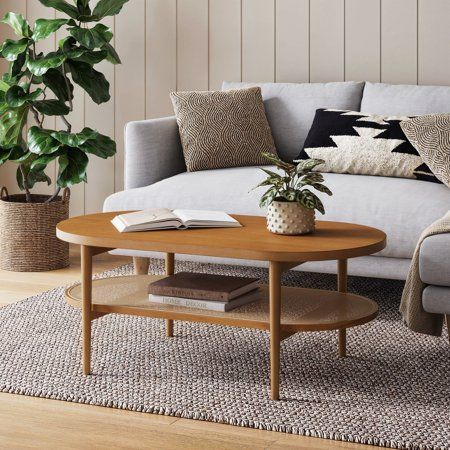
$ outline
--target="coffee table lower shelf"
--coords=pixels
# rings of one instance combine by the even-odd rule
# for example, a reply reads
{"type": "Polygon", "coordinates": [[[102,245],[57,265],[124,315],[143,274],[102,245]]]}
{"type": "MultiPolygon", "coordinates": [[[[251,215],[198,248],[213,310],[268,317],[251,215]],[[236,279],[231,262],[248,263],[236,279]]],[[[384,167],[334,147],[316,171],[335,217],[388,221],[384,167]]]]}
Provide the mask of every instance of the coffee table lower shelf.
{"type": "MultiPolygon", "coordinates": [[[[229,312],[220,312],[168,305],[151,303],[148,298],[147,290],[148,284],[164,276],[136,275],[132,276],[114,277],[94,280],[92,284],[92,312],[95,318],[111,313],[124,314],[174,320],[199,322],[265,330],[270,331],[268,286],[263,285],[260,290],[261,299],[253,303],[235,309],[229,312]]],[[[354,294],[313,289],[282,287],[281,298],[281,319],[280,330],[282,338],[297,332],[308,331],[319,331],[348,328],[369,322],[377,316],[378,306],[373,300],[354,294]]],[[[82,286],[78,284],[66,289],[66,300],[73,306],[81,308],[82,302],[82,286]]]]}

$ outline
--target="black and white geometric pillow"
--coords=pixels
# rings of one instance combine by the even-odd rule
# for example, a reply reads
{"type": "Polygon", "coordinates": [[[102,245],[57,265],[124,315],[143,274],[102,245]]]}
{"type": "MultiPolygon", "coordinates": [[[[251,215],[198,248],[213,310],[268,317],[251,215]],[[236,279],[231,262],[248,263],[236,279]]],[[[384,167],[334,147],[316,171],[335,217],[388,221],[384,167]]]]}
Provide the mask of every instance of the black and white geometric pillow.
{"type": "Polygon", "coordinates": [[[303,148],[298,159],[318,158],[326,161],[316,169],[322,172],[326,172],[408,178],[413,178],[426,181],[440,182],[424,162],[419,154],[406,137],[400,126],[400,121],[409,120],[409,117],[373,115],[359,112],[330,109],[318,109],[303,148]]]}

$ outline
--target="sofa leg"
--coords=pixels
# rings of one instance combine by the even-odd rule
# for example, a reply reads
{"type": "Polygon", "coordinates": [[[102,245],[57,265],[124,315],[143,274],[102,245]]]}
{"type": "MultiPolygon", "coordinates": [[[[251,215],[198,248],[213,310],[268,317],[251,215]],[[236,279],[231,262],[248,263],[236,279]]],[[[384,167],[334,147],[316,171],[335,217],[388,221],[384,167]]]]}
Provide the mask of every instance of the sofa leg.
{"type": "Polygon", "coordinates": [[[450,342],[450,314],[446,315],[445,314],[445,319],[447,327],[448,336],[449,344],[450,342]]]}
{"type": "Polygon", "coordinates": [[[150,259],[145,257],[133,257],[134,271],[135,275],[146,275],[148,274],[150,259]]]}

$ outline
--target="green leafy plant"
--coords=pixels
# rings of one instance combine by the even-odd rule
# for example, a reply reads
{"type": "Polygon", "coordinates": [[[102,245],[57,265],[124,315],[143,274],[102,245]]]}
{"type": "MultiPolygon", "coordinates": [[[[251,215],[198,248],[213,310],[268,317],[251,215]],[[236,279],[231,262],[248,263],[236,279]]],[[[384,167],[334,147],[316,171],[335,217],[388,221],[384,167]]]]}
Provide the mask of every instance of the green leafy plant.
{"type": "Polygon", "coordinates": [[[280,174],[264,168],[261,169],[269,176],[254,189],[263,186],[270,186],[268,190],[262,196],[260,202],[260,207],[265,207],[274,201],[280,201],[295,202],[308,209],[317,210],[323,214],[325,213],[324,207],[321,201],[308,187],[311,187],[320,192],[332,195],[331,189],[322,184],[324,180],[323,175],[317,172],[313,172],[314,168],[325,162],[319,159],[310,159],[294,161],[295,164],[288,163],[283,161],[273,154],[268,153],[264,153],[265,157],[280,170],[280,174]]]}
{"type": "Polygon", "coordinates": [[[73,0],[72,4],[64,0],[38,0],[44,5],[63,13],[68,17],[55,19],[39,19],[31,26],[21,14],[9,12],[0,22],[11,27],[19,39],[6,39],[0,47],[0,56],[9,62],[8,72],[0,78],[0,166],[8,161],[17,163],[17,183],[21,190],[25,191],[27,203],[32,200],[30,191],[38,182],[45,182],[50,185],[52,181],[45,172],[48,165],[56,160],[58,164],[58,170],[54,193],[47,201],[54,201],[61,189],[87,180],[86,172],[90,154],[106,159],[116,154],[116,143],[110,138],[88,127],[74,133],[68,117],[73,110],[74,98],[74,84],[79,85],[98,105],[110,100],[109,84],[104,75],[95,69],[95,65],[105,60],[115,64],[120,64],[120,58],[111,44],[113,34],[108,27],[99,22],[106,17],[118,14],[127,0],[99,0],[91,10],[90,0],[73,0]],[[59,43],[57,50],[46,54],[37,52],[36,45],[39,41],[49,38],[62,28],[68,33],[59,43]],[[55,130],[44,128],[45,116],[60,116],[66,130],[55,130]],[[29,127],[26,136],[25,131],[29,112],[34,119],[35,124],[29,127]]]}

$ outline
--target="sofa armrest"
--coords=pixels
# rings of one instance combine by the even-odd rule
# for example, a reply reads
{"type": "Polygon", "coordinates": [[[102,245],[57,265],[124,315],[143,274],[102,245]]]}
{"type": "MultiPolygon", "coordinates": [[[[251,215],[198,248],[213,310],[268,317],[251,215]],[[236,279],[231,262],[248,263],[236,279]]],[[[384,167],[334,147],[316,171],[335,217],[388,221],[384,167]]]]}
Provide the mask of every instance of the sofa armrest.
{"type": "Polygon", "coordinates": [[[433,235],[426,238],[422,243],[420,251],[419,265],[420,277],[424,283],[433,285],[449,287],[450,285],[450,233],[443,233],[441,234],[433,235]]]}
{"type": "Polygon", "coordinates": [[[146,186],[161,180],[186,171],[177,123],[175,117],[168,117],[158,119],[129,122],[125,128],[125,189],[129,189],[146,186]]]}

